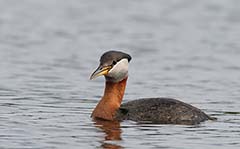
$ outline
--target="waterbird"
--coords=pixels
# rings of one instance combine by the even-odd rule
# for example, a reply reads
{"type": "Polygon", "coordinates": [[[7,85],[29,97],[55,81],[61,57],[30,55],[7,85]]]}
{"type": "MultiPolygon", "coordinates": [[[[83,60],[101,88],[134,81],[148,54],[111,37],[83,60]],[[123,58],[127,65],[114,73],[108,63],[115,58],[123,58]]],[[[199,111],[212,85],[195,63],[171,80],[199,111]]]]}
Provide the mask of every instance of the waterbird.
{"type": "Polygon", "coordinates": [[[213,120],[214,118],[209,116],[199,109],[191,105],[175,99],[159,97],[160,98],[142,98],[134,100],[121,104],[124,94],[127,82],[128,76],[128,67],[130,62],[132,58],[129,54],[119,51],[107,51],[101,56],[100,61],[98,68],[94,71],[90,77],[90,80],[100,76],[105,76],[105,89],[104,94],[93,111],[91,115],[92,119],[98,119],[110,121],[116,121],[130,120],[135,121],[141,123],[166,124],[180,124],[193,125],[208,120],[213,120]]]}

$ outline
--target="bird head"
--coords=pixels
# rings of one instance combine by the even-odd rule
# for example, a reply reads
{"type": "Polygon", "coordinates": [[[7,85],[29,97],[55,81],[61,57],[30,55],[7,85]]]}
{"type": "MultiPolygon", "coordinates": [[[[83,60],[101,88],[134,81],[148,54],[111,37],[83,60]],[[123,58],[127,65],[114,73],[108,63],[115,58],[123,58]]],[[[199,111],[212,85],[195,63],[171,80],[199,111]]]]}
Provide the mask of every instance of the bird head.
{"type": "Polygon", "coordinates": [[[128,76],[128,65],[131,59],[131,56],[128,54],[118,51],[109,51],[107,52],[106,52],[101,56],[100,61],[99,67],[93,72],[90,78],[91,80],[99,76],[100,76],[104,75],[107,81],[116,82],[122,81],[124,79],[128,76]]]}

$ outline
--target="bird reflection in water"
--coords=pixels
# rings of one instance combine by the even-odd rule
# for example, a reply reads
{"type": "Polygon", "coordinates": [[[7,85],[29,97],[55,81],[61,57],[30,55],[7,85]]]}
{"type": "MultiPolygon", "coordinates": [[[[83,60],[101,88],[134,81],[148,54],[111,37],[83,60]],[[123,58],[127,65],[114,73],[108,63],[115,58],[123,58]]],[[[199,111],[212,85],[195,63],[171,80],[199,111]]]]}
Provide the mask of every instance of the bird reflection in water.
{"type": "Polygon", "coordinates": [[[101,148],[112,149],[118,149],[122,148],[122,146],[111,143],[108,143],[108,141],[118,141],[122,140],[121,135],[122,131],[120,127],[120,122],[118,121],[109,121],[97,119],[94,120],[95,124],[96,127],[101,129],[105,134],[105,137],[103,141],[101,141],[101,148]]]}

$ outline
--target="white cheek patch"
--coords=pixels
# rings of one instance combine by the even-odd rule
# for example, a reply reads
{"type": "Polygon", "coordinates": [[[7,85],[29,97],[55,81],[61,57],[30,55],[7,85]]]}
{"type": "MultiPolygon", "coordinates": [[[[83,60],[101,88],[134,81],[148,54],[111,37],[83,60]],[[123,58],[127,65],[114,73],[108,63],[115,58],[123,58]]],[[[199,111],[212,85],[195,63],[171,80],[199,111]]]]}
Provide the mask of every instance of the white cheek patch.
{"type": "Polygon", "coordinates": [[[113,68],[109,71],[107,76],[108,76],[114,79],[114,81],[116,81],[117,82],[122,80],[127,77],[128,73],[128,59],[123,59],[116,63],[113,68]]]}

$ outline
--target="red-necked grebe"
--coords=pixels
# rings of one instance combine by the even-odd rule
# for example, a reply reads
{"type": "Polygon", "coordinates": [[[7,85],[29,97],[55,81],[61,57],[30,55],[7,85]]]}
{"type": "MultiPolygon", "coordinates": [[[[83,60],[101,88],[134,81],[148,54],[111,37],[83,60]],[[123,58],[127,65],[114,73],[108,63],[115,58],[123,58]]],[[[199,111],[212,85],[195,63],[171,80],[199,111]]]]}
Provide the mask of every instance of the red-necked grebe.
{"type": "Polygon", "coordinates": [[[101,56],[100,60],[100,64],[98,68],[94,71],[90,78],[91,79],[95,78],[99,76],[104,75],[106,80],[105,90],[102,98],[93,111],[91,116],[95,119],[100,119],[112,121],[119,120],[119,121],[126,120],[132,120],[137,122],[146,123],[171,124],[198,124],[203,121],[213,119],[199,109],[188,104],[175,99],[167,98],[144,98],[136,100],[121,104],[123,98],[128,77],[128,65],[131,59],[131,55],[118,51],[108,51],[101,56]]]}

